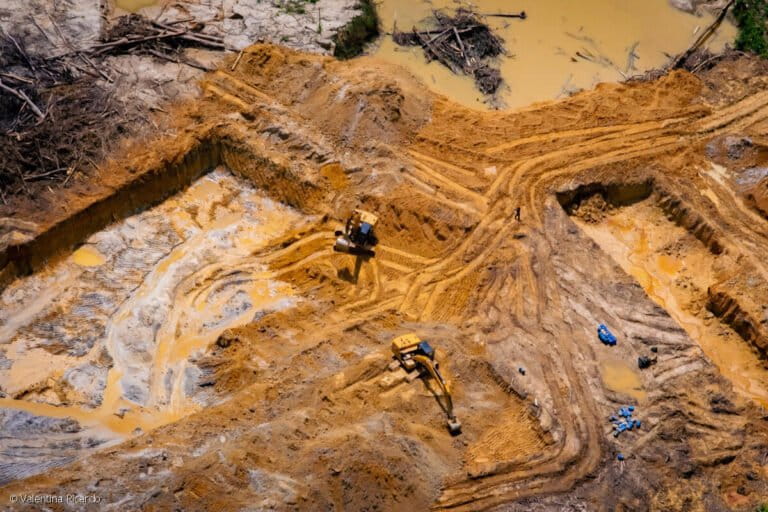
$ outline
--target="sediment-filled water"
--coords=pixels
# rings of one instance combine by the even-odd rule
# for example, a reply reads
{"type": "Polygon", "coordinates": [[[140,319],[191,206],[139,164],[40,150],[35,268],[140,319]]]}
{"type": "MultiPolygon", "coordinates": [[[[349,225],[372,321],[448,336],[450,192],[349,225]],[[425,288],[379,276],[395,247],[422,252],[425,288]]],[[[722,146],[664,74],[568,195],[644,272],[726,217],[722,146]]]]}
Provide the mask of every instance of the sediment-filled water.
{"type": "Polygon", "coordinates": [[[205,402],[200,386],[202,371],[193,363],[226,329],[248,323],[256,317],[292,307],[297,300],[290,285],[276,279],[256,254],[275,238],[306,221],[300,213],[271,199],[224,169],[217,169],[158,206],[128,218],[92,235],[83,246],[46,270],[13,283],[0,296],[0,408],[3,418],[28,417],[70,419],[102,441],[157,427],[200,409],[205,402]]]}
{"type": "MultiPolygon", "coordinates": [[[[478,13],[485,14],[526,12],[526,20],[489,17],[485,20],[504,40],[509,54],[498,61],[505,84],[498,94],[508,108],[517,108],[536,102],[562,97],[581,89],[589,89],[601,82],[616,82],[661,66],[670,61],[670,57],[684,51],[715,18],[709,14],[698,16],[675,9],[665,0],[628,1],[592,0],[562,2],[557,0],[523,0],[515,2],[500,0],[479,0],[472,3],[478,13]]],[[[402,65],[436,91],[464,105],[476,108],[486,108],[485,99],[469,77],[456,75],[435,61],[427,64],[422,49],[398,47],[389,35],[384,35],[375,56],[402,65]]],[[[390,34],[394,28],[408,32],[413,26],[424,27],[423,20],[431,16],[432,9],[453,10],[465,4],[449,0],[426,1],[384,0],[377,4],[383,30],[390,34]]],[[[707,44],[716,52],[735,39],[736,28],[726,20],[707,44]]]]}

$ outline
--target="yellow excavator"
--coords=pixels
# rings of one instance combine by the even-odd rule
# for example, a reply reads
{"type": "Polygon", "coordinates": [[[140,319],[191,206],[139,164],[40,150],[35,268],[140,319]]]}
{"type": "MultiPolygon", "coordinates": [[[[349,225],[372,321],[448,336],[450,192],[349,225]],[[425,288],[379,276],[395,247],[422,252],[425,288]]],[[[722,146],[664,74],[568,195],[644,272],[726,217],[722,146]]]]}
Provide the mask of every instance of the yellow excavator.
{"type": "Polygon", "coordinates": [[[335,234],[337,238],[333,247],[335,251],[364,256],[376,256],[373,247],[379,242],[374,233],[374,228],[378,220],[377,216],[364,210],[356,209],[346,222],[344,231],[336,231],[335,234]]]}
{"type": "Polygon", "coordinates": [[[435,359],[435,351],[427,341],[421,340],[416,334],[410,333],[397,337],[392,341],[391,348],[394,356],[406,372],[417,377],[425,372],[429,374],[437,384],[442,392],[442,395],[435,394],[440,404],[447,416],[447,425],[450,433],[455,436],[461,432],[461,424],[453,412],[453,403],[449,383],[444,379],[439,371],[438,363],[435,359]],[[415,374],[410,372],[418,370],[415,374]]]}

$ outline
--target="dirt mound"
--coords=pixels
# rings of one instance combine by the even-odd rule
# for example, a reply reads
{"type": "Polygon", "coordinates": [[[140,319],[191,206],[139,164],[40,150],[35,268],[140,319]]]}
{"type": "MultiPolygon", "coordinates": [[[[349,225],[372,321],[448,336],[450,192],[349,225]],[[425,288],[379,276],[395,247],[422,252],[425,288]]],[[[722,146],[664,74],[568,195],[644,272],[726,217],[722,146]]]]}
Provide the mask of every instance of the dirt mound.
{"type": "Polygon", "coordinates": [[[237,67],[234,75],[291,107],[308,122],[316,124],[323,134],[355,147],[362,147],[372,141],[392,143],[409,138],[430,118],[430,99],[423,92],[423,86],[414,79],[391,65],[371,61],[366,58],[343,62],[332,59],[317,59],[279,46],[267,45],[255,45],[246,50],[237,67]]]}
{"type": "Polygon", "coordinates": [[[328,488],[312,499],[313,506],[326,507],[337,507],[344,510],[386,510],[401,504],[416,508],[427,508],[434,501],[439,484],[434,475],[441,469],[433,463],[434,455],[425,450],[423,445],[416,440],[405,437],[393,439],[389,436],[372,439],[369,432],[347,434],[340,443],[335,443],[331,449],[320,449],[305,460],[311,470],[306,476],[330,471],[331,477],[328,488]]]}

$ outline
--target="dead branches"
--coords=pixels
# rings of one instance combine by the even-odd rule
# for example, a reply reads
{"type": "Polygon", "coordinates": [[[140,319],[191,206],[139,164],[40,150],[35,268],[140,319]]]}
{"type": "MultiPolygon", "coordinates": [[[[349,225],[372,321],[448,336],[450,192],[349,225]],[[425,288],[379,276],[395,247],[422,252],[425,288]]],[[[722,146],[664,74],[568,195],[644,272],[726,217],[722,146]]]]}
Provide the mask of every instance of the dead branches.
{"type": "Polygon", "coordinates": [[[26,103],[33,112],[41,121],[45,116],[42,112],[28,96],[21,90],[17,90],[12,88],[5,85],[0,78],[0,89],[5,91],[14,95],[26,103]]]}
{"type": "Polygon", "coordinates": [[[735,0],[729,0],[717,17],[699,36],[690,47],[675,58],[671,63],[669,67],[671,69],[678,69],[684,66],[685,61],[692,55],[714,34],[725,18],[729,10],[735,2],[735,0]]]}
{"type": "Polygon", "coordinates": [[[105,36],[103,42],[79,53],[95,58],[108,55],[135,54],[151,55],[160,59],[193,67],[205,71],[210,71],[210,69],[183,56],[183,49],[190,47],[198,47],[211,49],[219,51],[228,50],[223,39],[196,31],[201,29],[202,25],[196,24],[186,28],[175,26],[179,23],[169,24],[164,24],[150,20],[140,15],[134,14],[118,18],[117,22],[111,27],[105,36]]]}
{"type": "Polygon", "coordinates": [[[188,47],[202,47],[217,50],[227,50],[224,42],[221,38],[193,31],[202,27],[194,24],[191,28],[182,28],[152,21],[140,15],[133,14],[121,17],[110,29],[103,42],[90,48],[87,52],[94,55],[137,53],[152,53],[148,50],[166,53],[188,47]]]}
{"type": "Polygon", "coordinates": [[[118,19],[103,35],[100,42],[89,48],[77,48],[67,40],[52,16],[50,22],[64,45],[65,51],[54,56],[38,54],[27,49],[47,46],[41,42],[52,39],[41,26],[33,23],[39,33],[10,34],[0,28],[0,148],[0,201],[17,194],[35,195],[40,189],[56,183],[64,187],[79,172],[86,171],[110,149],[110,143],[126,133],[131,124],[123,104],[114,97],[115,85],[106,59],[111,56],[128,54],[145,55],[207,71],[207,67],[192,60],[185,55],[186,48],[202,48],[220,51],[228,49],[222,39],[202,32],[204,25],[185,21],[167,24],[159,23],[138,15],[129,15],[118,19]]]}
{"type": "Polygon", "coordinates": [[[484,94],[493,94],[501,83],[501,75],[498,69],[492,68],[484,60],[504,54],[503,40],[494,34],[486,24],[481,21],[475,13],[465,9],[458,9],[453,17],[439,11],[433,12],[435,28],[419,31],[414,27],[411,32],[394,31],[393,39],[396,44],[407,46],[421,46],[428,60],[436,60],[456,73],[463,73],[473,76],[478,87],[484,94]]]}
{"type": "Polygon", "coordinates": [[[28,51],[26,43],[32,36],[23,37],[2,32],[0,38],[0,131],[0,197],[5,198],[18,194],[34,196],[39,189],[35,184],[45,187],[53,183],[66,183],[77,171],[84,170],[86,162],[101,159],[103,141],[126,129],[120,104],[91,78],[99,75],[79,66],[80,56],[72,53],[68,58],[51,58],[28,51]]]}
{"type": "Polygon", "coordinates": [[[501,13],[489,14],[485,14],[485,16],[490,17],[511,18],[515,18],[524,20],[527,19],[527,15],[525,11],[521,11],[520,13],[501,13]]]}

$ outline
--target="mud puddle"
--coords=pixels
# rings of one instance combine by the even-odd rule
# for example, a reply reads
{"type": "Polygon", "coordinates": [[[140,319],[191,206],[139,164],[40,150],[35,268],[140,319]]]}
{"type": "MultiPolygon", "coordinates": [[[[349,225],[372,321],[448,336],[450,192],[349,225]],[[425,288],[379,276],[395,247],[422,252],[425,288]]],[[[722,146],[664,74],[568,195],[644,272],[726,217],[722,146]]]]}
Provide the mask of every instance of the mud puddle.
{"type": "Polygon", "coordinates": [[[715,281],[716,265],[725,264],[717,259],[726,256],[715,256],[699,241],[682,228],[672,224],[649,199],[614,211],[600,223],[590,223],[574,217],[574,221],[628,273],[634,277],[654,301],[667,311],[700,347],[707,356],[732,383],[737,391],[764,406],[768,406],[768,373],[757,355],[740,336],[729,327],[718,321],[705,307],[707,288],[715,281]]]}
{"type": "MultiPolygon", "coordinates": [[[[609,0],[587,0],[579,2],[562,2],[555,0],[524,0],[510,4],[502,0],[479,0],[473,3],[478,12],[485,14],[526,12],[527,20],[488,17],[487,22],[505,40],[509,55],[501,59],[501,71],[507,88],[499,94],[507,108],[516,108],[536,102],[562,97],[581,89],[589,89],[601,82],[615,82],[663,65],[673,56],[686,49],[714,19],[713,15],[694,16],[671,7],[667,0],[650,0],[642,2],[617,2],[609,0]]],[[[474,88],[473,79],[456,75],[435,62],[426,64],[423,52],[417,48],[405,48],[395,45],[390,35],[384,35],[375,56],[402,65],[436,91],[466,106],[486,109],[483,96],[474,88]]],[[[383,0],[377,7],[384,31],[390,34],[395,24],[401,30],[407,30],[431,15],[433,9],[454,9],[462,5],[452,0],[417,1],[383,0]]],[[[736,37],[736,28],[726,20],[709,42],[709,48],[717,52],[736,37]]]]}
{"type": "Polygon", "coordinates": [[[134,13],[146,8],[152,7],[158,4],[160,0],[114,0],[114,4],[116,8],[129,13],[134,13]]]}
{"type": "Polygon", "coordinates": [[[93,266],[99,266],[104,264],[106,260],[102,254],[96,249],[94,247],[85,245],[75,251],[72,255],[72,261],[79,265],[88,267],[93,266]]]}
{"type": "Polygon", "coordinates": [[[633,398],[639,402],[643,402],[647,396],[643,388],[640,377],[634,368],[626,362],[621,360],[609,360],[602,363],[600,367],[601,378],[605,387],[613,391],[624,394],[633,398]]]}
{"type": "Polygon", "coordinates": [[[36,417],[70,418],[99,439],[113,440],[174,421],[201,408],[206,402],[201,371],[193,362],[196,355],[204,353],[225,329],[248,323],[258,316],[292,307],[297,300],[290,285],[278,280],[254,254],[276,237],[308,220],[291,208],[275,202],[224,169],[217,169],[160,205],[115,224],[94,235],[68,258],[36,275],[16,281],[0,295],[0,416],[22,411],[36,417]]]}

